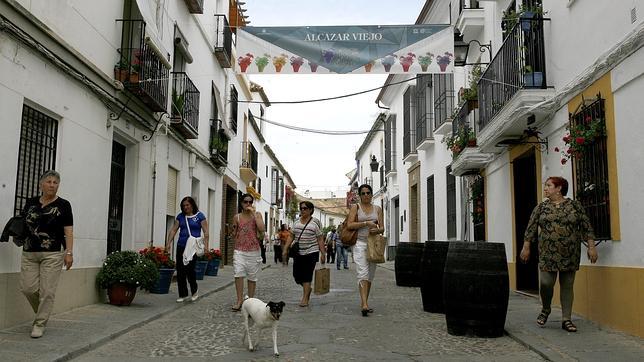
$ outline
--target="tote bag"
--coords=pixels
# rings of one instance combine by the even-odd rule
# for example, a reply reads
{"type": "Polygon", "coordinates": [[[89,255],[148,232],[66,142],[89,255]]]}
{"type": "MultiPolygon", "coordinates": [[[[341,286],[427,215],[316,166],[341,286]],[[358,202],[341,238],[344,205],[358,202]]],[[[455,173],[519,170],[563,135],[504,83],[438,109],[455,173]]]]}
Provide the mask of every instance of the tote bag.
{"type": "Polygon", "coordinates": [[[384,263],[385,259],[384,255],[386,244],[386,239],[382,235],[378,234],[369,234],[367,241],[367,261],[371,263],[384,263]]]}

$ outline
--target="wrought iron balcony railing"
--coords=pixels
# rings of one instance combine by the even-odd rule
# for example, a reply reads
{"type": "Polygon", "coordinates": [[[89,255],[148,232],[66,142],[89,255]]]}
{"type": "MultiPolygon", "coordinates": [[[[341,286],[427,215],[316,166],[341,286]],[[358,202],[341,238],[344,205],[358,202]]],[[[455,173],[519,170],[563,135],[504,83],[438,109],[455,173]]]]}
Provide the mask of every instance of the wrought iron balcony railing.
{"type": "Polygon", "coordinates": [[[241,168],[248,168],[254,171],[255,174],[257,174],[258,160],[258,153],[253,144],[248,141],[242,142],[242,155],[241,168]]]}
{"type": "Polygon", "coordinates": [[[121,19],[117,21],[122,23],[122,30],[121,47],[118,51],[120,55],[119,61],[115,67],[115,78],[123,83],[126,88],[135,95],[153,111],[163,112],[167,110],[168,87],[169,81],[169,70],[161,60],[159,56],[146,41],[145,36],[146,23],[142,20],[135,20],[121,19]]]}
{"type": "Polygon", "coordinates": [[[433,140],[433,133],[432,124],[433,114],[429,113],[426,113],[416,120],[416,134],[417,136],[415,142],[416,147],[420,146],[424,141],[429,140],[433,140]]]}
{"type": "Polygon", "coordinates": [[[196,87],[185,72],[172,72],[173,82],[171,109],[171,117],[173,121],[173,125],[178,128],[183,135],[187,138],[196,138],[198,134],[199,114],[199,101],[200,93],[196,87]]]}
{"type": "Polygon", "coordinates": [[[228,145],[229,141],[223,132],[223,125],[222,120],[216,119],[210,119],[210,140],[209,147],[211,159],[214,164],[218,166],[224,166],[227,164],[228,152],[228,145]]]}
{"type": "Polygon", "coordinates": [[[416,141],[416,135],[415,130],[409,130],[408,133],[404,134],[403,137],[403,157],[406,157],[411,154],[415,154],[416,152],[416,147],[415,149],[416,141]]]}
{"type": "Polygon", "coordinates": [[[546,68],[543,26],[545,19],[541,18],[520,18],[508,35],[498,52],[481,77],[478,86],[480,113],[480,129],[486,127],[491,121],[503,108],[517,92],[523,89],[543,89],[547,88],[546,68]]]}
{"type": "Polygon", "coordinates": [[[225,15],[219,14],[215,14],[215,43],[214,45],[215,55],[222,68],[230,68],[232,65],[232,31],[225,15]]]}

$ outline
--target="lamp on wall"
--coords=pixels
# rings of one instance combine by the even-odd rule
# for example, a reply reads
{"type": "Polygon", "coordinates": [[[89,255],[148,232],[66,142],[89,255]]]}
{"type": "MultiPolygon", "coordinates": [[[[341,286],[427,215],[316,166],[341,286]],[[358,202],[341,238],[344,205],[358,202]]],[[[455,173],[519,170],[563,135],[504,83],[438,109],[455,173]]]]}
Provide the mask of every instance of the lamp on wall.
{"type": "Polygon", "coordinates": [[[376,156],[374,155],[372,155],[370,164],[371,172],[377,172],[378,170],[379,163],[376,159],[376,156]]]}
{"type": "Polygon", "coordinates": [[[477,63],[467,63],[467,61],[470,45],[475,42],[479,47],[479,52],[481,53],[488,52],[491,61],[492,53],[491,44],[491,40],[489,44],[482,44],[477,40],[472,40],[467,43],[463,41],[463,35],[460,33],[454,33],[454,66],[477,65],[486,64],[490,64],[481,62],[477,63]]]}

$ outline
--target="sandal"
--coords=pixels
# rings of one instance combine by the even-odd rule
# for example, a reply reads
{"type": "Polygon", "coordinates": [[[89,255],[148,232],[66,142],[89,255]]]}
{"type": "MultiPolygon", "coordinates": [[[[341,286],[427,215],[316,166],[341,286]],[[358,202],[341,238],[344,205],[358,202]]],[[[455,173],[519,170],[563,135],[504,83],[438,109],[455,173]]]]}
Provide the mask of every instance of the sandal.
{"type": "Polygon", "coordinates": [[[575,326],[571,320],[564,320],[562,323],[562,329],[563,329],[568,332],[577,332],[577,327],[575,326]]]}
{"type": "Polygon", "coordinates": [[[537,318],[536,322],[538,326],[542,327],[545,326],[546,323],[548,319],[549,315],[542,311],[537,318]]]}
{"type": "Polygon", "coordinates": [[[367,317],[369,312],[369,309],[363,309],[362,308],[361,313],[363,317],[367,317]]]}
{"type": "Polygon", "coordinates": [[[237,306],[230,307],[232,308],[230,309],[234,312],[240,312],[241,310],[241,305],[237,306]]]}

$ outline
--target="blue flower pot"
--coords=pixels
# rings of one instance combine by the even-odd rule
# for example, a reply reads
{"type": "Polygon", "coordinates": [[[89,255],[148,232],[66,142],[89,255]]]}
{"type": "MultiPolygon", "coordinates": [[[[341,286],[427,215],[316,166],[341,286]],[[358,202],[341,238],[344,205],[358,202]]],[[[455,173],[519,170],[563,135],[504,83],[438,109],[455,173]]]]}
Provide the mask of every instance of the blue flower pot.
{"type": "Polygon", "coordinates": [[[205,272],[207,267],[208,261],[197,261],[195,267],[196,279],[199,280],[203,280],[204,278],[205,272]]]}
{"type": "Polygon", "coordinates": [[[157,282],[154,287],[150,289],[150,292],[156,294],[168,294],[170,286],[175,269],[163,268],[159,268],[159,278],[157,282]]]}
{"type": "Polygon", "coordinates": [[[220,263],[220,259],[213,259],[208,262],[205,274],[209,276],[217,276],[220,263]]]}
{"type": "Polygon", "coordinates": [[[525,87],[542,87],[543,85],[543,73],[541,72],[534,72],[532,73],[525,73],[524,76],[524,83],[525,87]]]}

